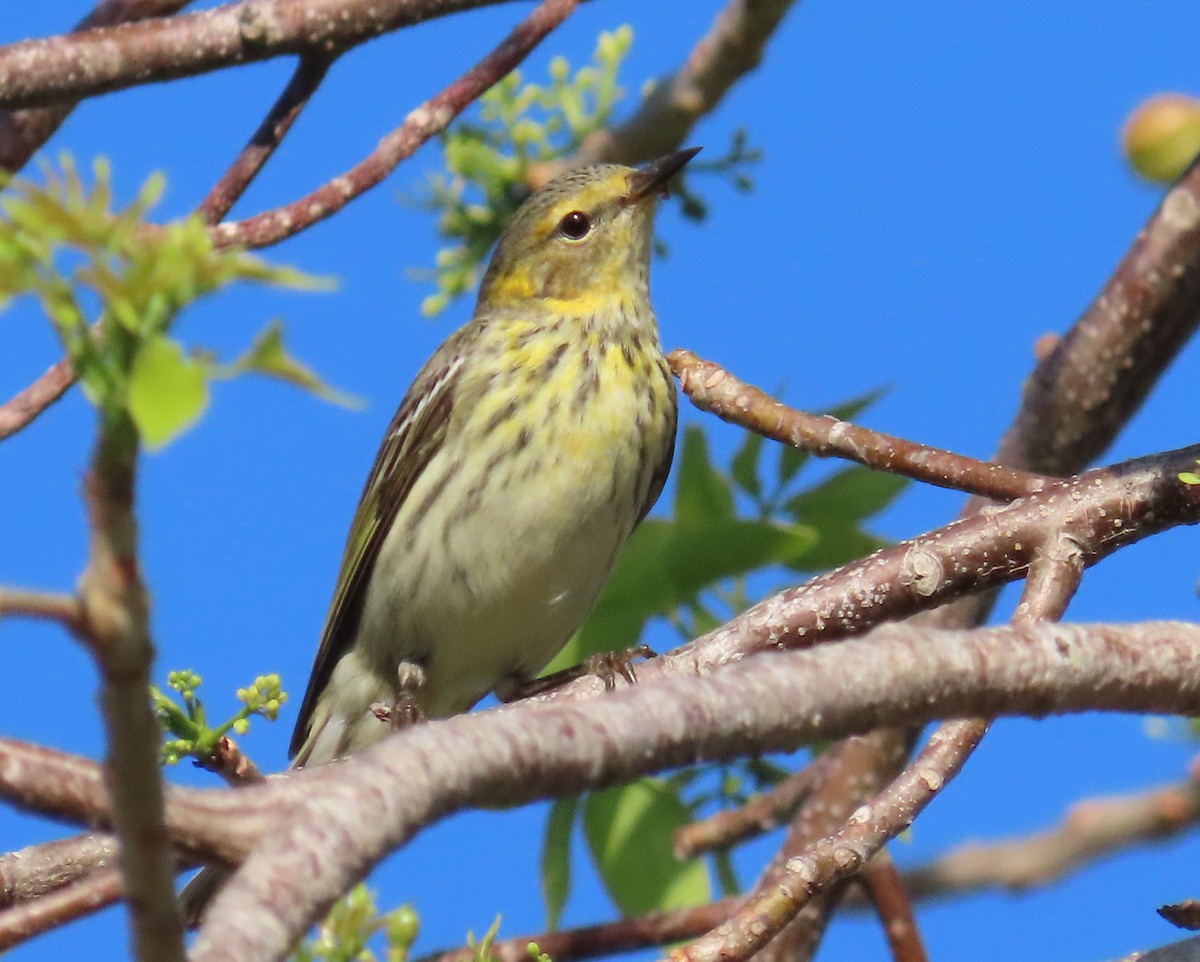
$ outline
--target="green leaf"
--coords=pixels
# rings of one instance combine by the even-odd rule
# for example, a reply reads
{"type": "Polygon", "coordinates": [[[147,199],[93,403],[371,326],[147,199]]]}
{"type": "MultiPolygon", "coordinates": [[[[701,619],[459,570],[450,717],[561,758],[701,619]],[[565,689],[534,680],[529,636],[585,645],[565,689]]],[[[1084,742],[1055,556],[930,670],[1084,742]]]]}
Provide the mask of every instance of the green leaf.
{"type": "Polygon", "coordinates": [[[788,500],[784,509],[795,519],[819,524],[822,518],[862,519],[875,514],[887,507],[898,496],[908,483],[908,479],[895,474],[858,467],[851,467],[835,473],[823,483],[788,500]]]}
{"type": "Polygon", "coordinates": [[[360,399],[330,387],[315,372],[288,353],[283,342],[283,324],[276,319],[257,337],[247,352],[237,359],[222,372],[226,377],[245,372],[252,372],[279,379],[297,386],[333,403],[346,407],[360,408],[364,405],[360,399]]]}
{"type": "Polygon", "coordinates": [[[579,798],[565,798],[554,802],[548,815],[541,859],[541,883],[547,918],[547,928],[552,931],[558,927],[565,904],[569,895],[571,882],[570,845],[579,805],[579,798]]]}
{"type": "Polygon", "coordinates": [[[209,396],[208,385],[209,368],[204,363],[188,358],[179,342],[159,336],[147,340],[141,346],[134,361],[128,383],[127,403],[129,412],[145,444],[152,449],[160,448],[197,421],[207,405],[209,396]]]}
{"type": "Polygon", "coordinates": [[[707,437],[699,426],[691,425],[685,429],[681,454],[677,462],[675,514],[679,522],[686,524],[703,522],[712,519],[726,519],[734,517],[734,499],[729,484],[712,463],[708,451],[707,437]]]}
{"type": "Polygon", "coordinates": [[[630,916],[702,904],[711,900],[711,887],[706,869],[701,861],[679,862],[671,851],[674,831],[691,820],[690,812],[680,799],[657,780],[645,779],[626,786],[609,789],[589,795],[584,804],[583,825],[589,849],[608,893],[623,914],[630,916]]]}
{"type": "Polygon", "coordinates": [[[657,519],[644,521],[629,540],[591,616],[547,670],[552,670],[577,664],[589,654],[626,648],[637,640],[646,621],[657,615],[665,615],[681,604],[693,601],[702,590],[723,579],[738,576],[774,564],[788,564],[804,557],[819,541],[813,528],[776,522],[710,518],[693,524],[657,519]]]}
{"type": "Polygon", "coordinates": [[[818,542],[812,549],[796,560],[786,563],[791,570],[803,572],[825,571],[861,558],[888,544],[888,542],[864,531],[851,521],[843,519],[824,519],[817,526],[818,542]]]}
{"type": "Polygon", "coordinates": [[[759,464],[764,438],[753,431],[746,431],[744,441],[734,456],[731,465],[731,476],[740,488],[752,497],[758,498],[762,492],[761,483],[758,476],[759,464]]]}

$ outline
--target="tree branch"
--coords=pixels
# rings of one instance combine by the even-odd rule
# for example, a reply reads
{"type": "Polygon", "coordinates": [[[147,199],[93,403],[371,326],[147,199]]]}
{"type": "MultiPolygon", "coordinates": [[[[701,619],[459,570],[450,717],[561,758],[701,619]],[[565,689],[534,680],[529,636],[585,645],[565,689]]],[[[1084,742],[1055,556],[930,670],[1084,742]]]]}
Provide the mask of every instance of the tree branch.
{"type": "Polygon", "coordinates": [[[753,386],[745,384],[717,364],[701,359],[688,350],[673,350],[667,358],[683,390],[698,408],[766,437],[822,457],[839,457],[942,487],[965,491],[1000,501],[1008,501],[1044,490],[1049,478],[974,459],[843,422],[828,415],[816,416],[788,407],[753,386]]]}
{"type": "MultiPolygon", "coordinates": [[[[11,174],[19,171],[59,127],[77,104],[74,100],[47,107],[10,111],[0,111],[0,171],[11,174]]],[[[188,0],[102,0],[99,4],[74,27],[74,32],[167,15],[176,12],[187,5],[188,0]]]]}
{"type": "Polygon", "coordinates": [[[15,616],[56,621],[73,633],[80,632],[82,614],[78,599],[71,595],[24,590],[0,587],[0,620],[15,616]]]}
{"type": "Polygon", "coordinates": [[[114,868],[104,868],[54,890],[0,912],[0,951],[5,951],[38,935],[102,909],[119,901],[125,892],[121,873],[114,868]]]}
{"type": "Polygon", "coordinates": [[[881,921],[895,962],[929,962],[915,919],[909,894],[890,856],[882,849],[868,864],[862,873],[864,887],[881,921]]]}
{"type": "Polygon", "coordinates": [[[760,64],[766,45],[795,0],[731,0],[718,15],[708,33],[695,46],[684,64],[674,73],[657,81],[635,114],[624,124],[592,133],[585,141],[577,155],[566,162],[565,166],[612,162],[634,164],[677,150],[700,119],[714,110],[732,86],[760,64]]]}
{"type": "Polygon", "coordinates": [[[83,834],[0,855],[0,910],[41,896],[87,875],[97,869],[115,865],[116,845],[111,836],[94,834],[83,834]]]}
{"type": "Polygon", "coordinates": [[[215,225],[225,217],[278,147],[323,80],[333,62],[333,56],[323,53],[312,53],[302,56],[289,82],[250,140],[197,208],[196,212],[207,224],[215,225]]]}
{"type": "Polygon", "coordinates": [[[495,4],[496,0],[248,0],[239,0],[204,11],[0,46],[0,107],[9,109],[40,106],[66,100],[76,100],[137,85],[180,78],[285,55],[340,51],[383,34],[448,14],[495,4]]]}
{"type": "MultiPolygon", "coordinates": [[[[936,634],[887,625],[865,638],[807,651],[747,659],[706,677],[673,678],[617,691],[604,698],[554,704],[521,704],[417,726],[337,765],[332,778],[317,770],[290,774],[277,786],[253,786],[230,794],[252,801],[265,790],[273,795],[278,828],[262,839],[215,903],[194,950],[196,961],[275,959],[329,904],[379,858],[436,819],[471,805],[506,806],[623,781],[680,764],[731,758],[749,752],[791,750],[801,744],[885,725],[913,724],[970,711],[997,714],[1113,708],[1184,713],[1200,708],[1200,626],[1152,623],[1128,627],[1051,625],[936,634]],[[407,788],[402,794],[387,790],[399,778],[407,788]]],[[[890,832],[922,806],[950,773],[961,746],[949,729],[883,801],[886,818],[868,820],[890,832]]],[[[789,878],[798,879],[811,870],[825,877],[842,849],[826,847],[794,863],[789,878]]],[[[867,851],[881,833],[857,826],[841,839],[853,857],[867,851]]]]}
{"type": "Polygon", "coordinates": [[[213,241],[222,246],[241,245],[253,248],[268,246],[293,235],[327,218],[385,178],[399,162],[410,156],[427,140],[442,130],[471,103],[519,64],[545,36],[561,23],[574,9],[579,0],[545,0],[493,51],[441,92],[411,112],[402,125],[384,137],[370,154],[352,168],[299,200],[241,221],[224,223],[212,228],[213,241]]]}

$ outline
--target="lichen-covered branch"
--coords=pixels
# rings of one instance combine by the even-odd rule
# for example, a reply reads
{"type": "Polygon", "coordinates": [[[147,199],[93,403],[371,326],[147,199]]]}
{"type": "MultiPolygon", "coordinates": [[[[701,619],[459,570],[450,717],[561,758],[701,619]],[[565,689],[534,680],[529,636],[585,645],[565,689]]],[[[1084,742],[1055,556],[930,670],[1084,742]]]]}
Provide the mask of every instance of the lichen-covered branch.
{"type": "Polygon", "coordinates": [[[170,80],[280,56],[342,50],[385,33],[448,14],[493,4],[500,0],[235,0],[212,9],[42,39],[23,41],[0,47],[0,107],[10,109],[38,106],[92,96],[141,84],[170,80]]]}
{"type": "MultiPolygon", "coordinates": [[[[21,169],[59,127],[76,105],[75,101],[58,102],[52,106],[19,110],[0,111],[0,172],[14,173],[21,169]]],[[[173,14],[185,6],[190,0],[103,0],[74,27],[75,32],[173,14]]]]}
{"type": "MultiPolygon", "coordinates": [[[[686,676],[619,690],[602,699],[520,705],[420,725],[338,765],[334,778],[318,771],[291,774],[277,786],[251,787],[227,794],[252,800],[269,791],[278,806],[288,797],[287,816],[259,843],[217,901],[195,947],[197,961],[275,959],[306,926],[379,858],[436,819],[469,805],[507,806],[610,784],[685,763],[720,760],[751,752],[792,749],[803,743],[885,725],[911,724],[978,711],[989,715],[1029,711],[1040,714],[1086,708],[1188,712],[1200,707],[1200,626],[1151,622],[1134,626],[1040,626],[940,633],[885,626],[868,637],[816,649],[745,660],[702,678],[686,676]],[[403,778],[405,793],[385,789],[403,778]]],[[[923,767],[915,766],[889,803],[887,826],[898,826],[934,789],[920,786],[923,767]]],[[[947,775],[953,768],[941,767],[958,742],[947,736],[934,745],[927,769],[947,775]]],[[[868,836],[856,835],[847,844],[860,853],[870,848],[868,836]]],[[[792,865],[797,879],[807,871],[805,862],[792,865]]],[[[824,874],[825,857],[812,862],[824,874]]]]}

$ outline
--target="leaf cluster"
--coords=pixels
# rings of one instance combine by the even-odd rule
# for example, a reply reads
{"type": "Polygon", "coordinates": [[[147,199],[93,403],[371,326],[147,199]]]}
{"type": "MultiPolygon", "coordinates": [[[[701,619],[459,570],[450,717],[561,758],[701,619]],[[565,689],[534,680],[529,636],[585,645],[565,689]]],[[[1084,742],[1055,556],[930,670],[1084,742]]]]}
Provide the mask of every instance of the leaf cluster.
{"type": "Polygon", "coordinates": [[[0,195],[0,309],[22,296],[35,297],[58,335],[85,393],[109,424],[129,422],[146,445],[159,448],[195,422],[208,404],[210,381],[252,371],[287,380],[328,397],[341,399],[283,350],[281,328],[274,324],[234,364],[220,365],[204,352],[191,354],[169,333],[178,315],[187,305],[239,281],[311,288],[316,281],[292,269],[271,265],[240,250],[217,248],[203,222],[195,216],[156,227],[145,222],[163,192],[164,180],[159,174],[148,179],[130,205],[115,209],[110,167],[102,158],[93,163],[93,183],[87,186],[70,157],[63,156],[58,173],[46,167],[44,185],[23,179],[11,180],[0,195]]]}
{"type": "Polygon", "coordinates": [[[419,929],[419,917],[409,905],[403,905],[385,914],[378,911],[373,893],[361,882],[335,904],[311,937],[300,944],[292,956],[293,962],[405,962],[419,929]]]}
{"type": "Polygon", "coordinates": [[[177,764],[183,757],[193,757],[202,762],[211,757],[220,740],[231,731],[244,736],[249,730],[251,717],[258,716],[269,722],[275,721],[288,696],[282,688],[279,676],[274,674],[258,676],[250,686],[236,690],[243,707],[217,726],[209,725],[204,705],[196,693],[202,682],[201,675],[191,670],[179,670],[168,673],[167,687],[179,695],[178,702],[155,686],[151,686],[151,699],[163,730],[169,736],[162,746],[162,760],[164,764],[177,764]]]}

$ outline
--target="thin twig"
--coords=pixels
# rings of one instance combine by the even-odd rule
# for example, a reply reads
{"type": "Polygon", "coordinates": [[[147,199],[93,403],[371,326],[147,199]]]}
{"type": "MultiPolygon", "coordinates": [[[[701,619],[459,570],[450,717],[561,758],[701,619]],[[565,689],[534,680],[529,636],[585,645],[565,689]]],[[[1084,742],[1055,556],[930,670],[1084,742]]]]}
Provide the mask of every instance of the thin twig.
{"type": "Polygon", "coordinates": [[[213,238],[220,246],[239,245],[256,248],[274,244],[327,218],[369,189],[383,181],[400,162],[410,156],[427,140],[441,131],[484,92],[510,72],[556,27],[574,10],[580,0],[545,0],[495,49],[459,78],[409,114],[402,125],[385,136],[374,150],[356,165],[303,198],[240,221],[223,223],[211,229],[213,238]]]}
{"type": "Polygon", "coordinates": [[[1016,839],[966,844],[925,865],[903,871],[903,880],[914,898],[931,899],[958,893],[994,890],[1018,892],[1053,883],[1078,870],[1131,848],[1177,837],[1192,830],[1200,821],[1200,764],[1186,781],[1132,794],[1086,799],[1071,806],[1056,827],[1016,839]]]}
{"type": "Polygon", "coordinates": [[[322,52],[303,55],[287,85],[250,140],[197,208],[197,214],[208,224],[217,224],[225,217],[253,180],[282,141],[323,80],[333,62],[333,55],[322,52]]]}
{"type": "Polygon", "coordinates": [[[72,632],[78,634],[81,629],[82,612],[78,599],[72,595],[16,589],[0,587],[0,620],[15,616],[56,621],[72,632]]]}
{"type": "Polygon", "coordinates": [[[737,379],[722,367],[685,350],[675,350],[667,358],[685,393],[698,408],[762,435],[822,457],[834,456],[849,459],[874,469],[887,471],[943,487],[964,491],[1006,502],[1043,490],[1051,479],[913,442],[844,422],[827,415],[817,416],[788,407],[762,391],[737,379]]]}
{"type": "Polygon", "coordinates": [[[24,428],[56,401],[62,397],[75,381],[74,369],[69,359],[64,358],[53,365],[33,383],[19,392],[8,401],[0,405],[0,442],[24,428]]]}
{"type": "Polygon", "coordinates": [[[861,874],[865,889],[881,921],[895,962],[927,962],[928,957],[916,923],[911,900],[891,858],[885,850],[881,850],[872,859],[861,874]]]}
{"type": "Polygon", "coordinates": [[[219,775],[231,786],[237,787],[265,781],[265,777],[251,759],[243,753],[235,741],[230,736],[223,736],[218,742],[211,755],[206,758],[197,760],[196,764],[200,767],[219,775]]]}
{"type": "Polygon", "coordinates": [[[675,856],[682,861],[711,850],[728,848],[779,827],[809,796],[822,777],[822,755],[809,765],[790,775],[778,784],[766,791],[755,795],[738,807],[724,810],[706,818],[690,823],[676,831],[673,842],[675,856]]]}
{"type": "Polygon", "coordinates": [[[0,912],[0,952],[5,951],[40,934],[95,912],[119,901],[124,892],[121,873],[112,867],[93,872],[87,876],[53,891],[0,912]]]}

